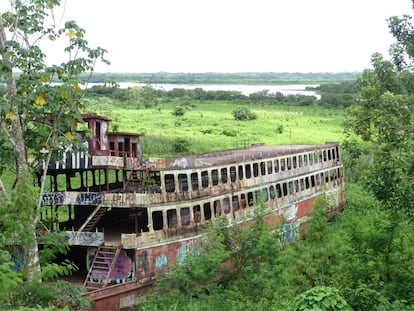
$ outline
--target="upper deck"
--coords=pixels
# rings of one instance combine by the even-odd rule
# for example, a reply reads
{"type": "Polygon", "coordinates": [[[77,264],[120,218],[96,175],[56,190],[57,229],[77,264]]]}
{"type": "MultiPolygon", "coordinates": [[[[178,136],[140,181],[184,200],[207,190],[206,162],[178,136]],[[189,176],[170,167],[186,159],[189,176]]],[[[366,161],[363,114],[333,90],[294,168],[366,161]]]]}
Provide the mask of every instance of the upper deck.
{"type": "MultiPolygon", "coordinates": [[[[149,162],[152,168],[161,170],[176,169],[198,168],[218,166],[241,163],[243,162],[262,159],[273,158],[284,155],[310,152],[325,149],[334,149],[338,154],[339,150],[339,143],[335,142],[327,142],[326,144],[320,145],[280,145],[266,146],[262,144],[254,144],[245,148],[217,151],[199,154],[192,154],[169,158],[150,158],[149,162]]],[[[327,155],[330,159],[330,155],[327,155]]]]}

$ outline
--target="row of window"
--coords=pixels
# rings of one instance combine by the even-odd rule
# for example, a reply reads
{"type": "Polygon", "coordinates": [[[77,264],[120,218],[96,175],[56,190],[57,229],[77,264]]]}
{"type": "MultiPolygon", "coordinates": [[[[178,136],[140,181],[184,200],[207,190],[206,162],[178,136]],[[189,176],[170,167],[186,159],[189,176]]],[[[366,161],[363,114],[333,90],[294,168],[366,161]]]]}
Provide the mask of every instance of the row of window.
{"type": "MultiPolygon", "coordinates": [[[[177,228],[179,223],[184,227],[190,226],[192,222],[196,224],[205,221],[210,220],[213,216],[218,217],[224,214],[229,214],[253,205],[259,201],[266,202],[270,200],[282,200],[290,196],[295,195],[300,196],[301,192],[336,181],[342,177],[341,169],[337,168],[331,170],[310,175],[284,182],[272,183],[267,187],[260,190],[243,193],[227,198],[212,200],[201,205],[197,204],[192,207],[185,207],[177,209],[170,209],[166,211],[166,215],[167,219],[166,224],[168,228],[177,228]]],[[[164,226],[163,211],[154,211],[152,215],[153,230],[161,230],[164,226]]]]}
{"type": "MultiPolygon", "coordinates": [[[[176,178],[174,174],[165,174],[164,179],[165,192],[179,192],[194,191],[200,189],[236,181],[256,177],[268,175],[299,168],[315,164],[339,159],[338,148],[330,149],[279,158],[272,160],[265,160],[257,162],[240,165],[208,170],[186,174],[178,174],[176,178]]],[[[162,187],[158,176],[154,176],[157,183],[162,187]]]]}

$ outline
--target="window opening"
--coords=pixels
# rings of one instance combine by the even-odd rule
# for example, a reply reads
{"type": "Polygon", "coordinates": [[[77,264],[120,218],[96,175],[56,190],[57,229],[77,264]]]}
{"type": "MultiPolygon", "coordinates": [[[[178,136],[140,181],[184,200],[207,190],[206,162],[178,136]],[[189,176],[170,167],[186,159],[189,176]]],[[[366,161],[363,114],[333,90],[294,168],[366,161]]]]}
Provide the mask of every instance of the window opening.
{"type": "Polygon", "coordinates": [[[240,204],[243,209],[246,208],[247,204],[246,199],[246,197],[244,193],[240,195],[240,204]]]}
{"type": "Polygon", "coordinates": [[[261,174],[262,176],[266,175],[266,163],[264,162],[260,162],[261,174]]]}
{"type": "Polygon", "coordinates": [[[179,174],[178,177],[179,186],[180,192],[183,192],[188,191],[188,182],[187,175],[185,174],[179,174]]]}
{"type": "Polygon", "coordinates": [[[162,230],[163,228],[163,216],[162,211],[154,211],[152,214],[152,219],[153,229],[156,230],[162,230]]]}
{"type": "Polygon", "coordinates": [[[202,183],[202,187],[204,188],[208,187],[208,172],[206,171],[202,171],[201,174],[202,183]]]}
{"type": "Polygon", "coordinates": [[[243,166],[241,165],[238,166],[239,179],[242,180],[243,180],[244,177],[243,172],[243,166]]]}
{"type": "Polygon", "coordinates": [[[195,205],[193,208],[194,222],[196,223],[200,223],[201,221],[201,210],[200,205],[195,205]]]}
{"type": "Polygon", "coordinates": [[[195,171],[195,173],[191,173],[191,180],[192,190],[194,191],[199,189],[198,175],[195,171]]]}
{"type": "Polygon", "coordinates": [[[227,183],[228,179],[227,172],[227,168],[221,168],[221,176],[222,182],[223,184],[227,183]]]}
{"type": "Polygon", "coordinates": [[[287,183],[283,183],[282,185],[283,189],[283,196],[287,196],[288,192],[287,185],[287,183]]]}
{"type": "Polygon", "coordinates": [[[224,198],[223,201],[223,209],[225,214],[229,214],[231,210],[230,203],[230,202],[229,198],[224,198]]]}
{"type": "Polygon", "coordinates": [[[254,199],[253,192],[248,192],[247,195],[248,200],[248,204],[249,206],[253,206],[254,204],[254,199]]]}
{"type": "Polygon", "coordinates": [[[172,210],[167,210],[167,218],[168,228],[176,228],[177,226],[177,211],[174,209],[170,209],[172,210]]]}
{"type": "Polygon", "coordinates": [[[204,203],[203,208],[204,212],[204,216],[205,220],[207,220],[211,219],[212,214],[211,211],[211,205],[208,201],[207,203],[204,203]]]}
{"type": "Polygon", "coordinates": [[[274,161],[274,172],[277,173],[279,172],[279,160],[277,159],[275,160],[274,161]]]}
{"type": "Polygon", "coordinates": [[[259,173],[259,168],[258,163],[253,163],[253,173],[254,177],[258,177],[259,173]]]}
{"type": "Polygon", "coordinates": [[[232,201],[233,211],[238,211],[240,209],[239,200],[238,196],[232,196],[232,201]]]}
{"type": "Polygon", "coordinates": [[[251,164],[246,164],[245,166],[245,170],[246,178],[251,178],[251,164]]]}
{"type": "Polygon", "coordinates": [[[212,178],[212,185],[214,186],[218,185],[218,179],[219,181],[218,175],[218,171],[217,169],[213,169],[211,172],[212,178]]]}
{"type": "Polygon", "coordinates": [[[231,182],[235,182],[236,180],[236,169],[233,165],[231,168],[230,166],[230,178],[231,182]]]}
{"type": "Polygon", "coordinates": [[[190,207],[180,208],[181,225],[184,226],[189,226],[191,221],[190,211],[190,207]]]}
{"type": "Polygon", "coordinates": [[[215,215],[220,216],[221,214],[221,202],[219,200],[215,200],[214,203],[214,207],[215,215]]]}
{"type": "Polygon", "coordinates": [[[166,174],[164,178],[166,190],[166,192],[175,192],[175,188],[174,175],[172,174],[166,174]]]}
{"type": "Polygon", "coordinates": [[[276,184],[276,189],[277,197],[280,198],[282,197],[282,192],[280,184],[276,184]]]}
{"type": "Polygon", "coordinates": [[[272,184],[269,188],[269,194],[271,199],[274,200],[276,195],[275,190],[275,188],[272,184]]]}

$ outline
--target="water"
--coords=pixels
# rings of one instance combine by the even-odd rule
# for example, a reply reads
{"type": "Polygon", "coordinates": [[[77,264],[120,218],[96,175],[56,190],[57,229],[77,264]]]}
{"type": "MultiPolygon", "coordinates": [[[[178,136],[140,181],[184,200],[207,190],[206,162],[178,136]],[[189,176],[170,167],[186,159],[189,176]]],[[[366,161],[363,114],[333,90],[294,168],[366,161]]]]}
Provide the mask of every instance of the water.
{"type": "Polygon", "coordinates": [[[313,96],[317,96],[317,93],[315,91],[311,91],[304,89],[307,87],[316,87],[319,85],[307,85],[301,84],[269,85],[261,85],[239,84],[154,84],[153,87],[157,89],[163,89],[167,91],[171,90],[174,88],[193,89],[200,88],[206,91],[237,91],[247,96],[253,93],[266,90],[270,93],[276,94],[274,93],[280,92],[284,95],[291,95],[296,94],[313,96]]]}
{"type": "MultiPolygon", "coordinates": [[[[167,91],[169,91],[175,88],[189,89],[193,89],[200,88],[206,91],[237,91],[241,93],[246,96],[259,91],[268,90],[269,93],[274,93],[280,92],[284,95],[293,95],[297,94],[304,95],[319,97],[318,92],[306,90],[306,87],[316,87],[320,85],[316,84],[287,84],[265,85],[237,84],[150,84],[126,82],[119,82],[120,88],[137,87],[150,86],[156,89],[161,89],[167,91]]],[[[90,83],[88,87],[101,84],[99,83],[90,83]]]]}

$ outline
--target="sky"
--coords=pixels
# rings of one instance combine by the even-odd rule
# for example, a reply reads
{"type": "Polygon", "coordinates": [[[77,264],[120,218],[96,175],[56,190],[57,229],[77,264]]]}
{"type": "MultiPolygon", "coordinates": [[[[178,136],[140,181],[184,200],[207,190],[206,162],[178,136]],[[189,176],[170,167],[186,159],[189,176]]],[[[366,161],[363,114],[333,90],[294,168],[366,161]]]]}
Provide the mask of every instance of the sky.
{"type": "MultiPolygon", "coordinates": [[[[61,0],[64,8],[55,12],[55,16],[68,20],[75,20],[86,32],[86,39],[92,47],[102,47],[108,51],[107,58],[112,65],[97,64],[96,71],[101,72],[302,72],[346,72],[361,71],[370,67],[370,56],[377,51],[388,57],[388,49],[393,40],[388,28],[387,19],[393,15],[413,14],[412,0],[141,0],[61,0]]],[[[53,57],[60,57],[55,46],[47,46],[45,52],[53,57]]]]}

